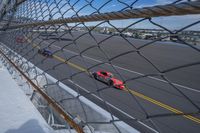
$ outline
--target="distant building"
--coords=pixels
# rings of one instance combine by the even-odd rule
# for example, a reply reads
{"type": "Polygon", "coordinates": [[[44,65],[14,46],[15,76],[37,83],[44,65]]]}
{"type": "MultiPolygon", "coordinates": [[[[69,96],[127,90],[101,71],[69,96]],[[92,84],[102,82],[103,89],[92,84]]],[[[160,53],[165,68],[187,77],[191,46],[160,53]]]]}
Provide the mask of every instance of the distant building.
{"type": "Polygon", "coordinates": [[[134,34],[130,32],[126,32],[122,34],[124,34],[124,35],[129,37],[133,35],[134,34]]]}

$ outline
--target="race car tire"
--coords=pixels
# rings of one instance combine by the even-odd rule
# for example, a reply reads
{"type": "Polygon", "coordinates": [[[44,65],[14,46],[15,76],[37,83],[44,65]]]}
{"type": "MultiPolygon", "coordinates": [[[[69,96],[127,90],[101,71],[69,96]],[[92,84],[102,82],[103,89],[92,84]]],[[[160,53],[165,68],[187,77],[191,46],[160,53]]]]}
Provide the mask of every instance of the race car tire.
{"type": "Polygon", "coordinates": [[[113,81],[111,80],[109,80],[108,83],[109,86],[113,86],[113,81]]]}
{"type": "Polygon", "coordinates": [[[38,53],[41,54],[41,50],[38,50],[38,53]]]}
{"type": "Polygon", "coordinates": [[[96,80],[97,78],[97,74],[95,73],[93,73],[93,76],[96,80]]]}

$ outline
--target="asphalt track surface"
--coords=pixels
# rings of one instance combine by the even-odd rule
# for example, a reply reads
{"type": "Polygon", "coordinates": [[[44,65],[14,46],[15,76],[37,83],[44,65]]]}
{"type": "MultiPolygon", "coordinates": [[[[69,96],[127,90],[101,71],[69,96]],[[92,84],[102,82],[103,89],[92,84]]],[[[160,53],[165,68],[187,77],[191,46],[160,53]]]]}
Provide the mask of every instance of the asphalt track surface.
{"type": "MultiPolygon", "coordinates": [[[[64,35],[59,39],[57,38],[63,34],[61,33],[47,37],[43,35],[36,33],[31,36],[33,37],[27,36],[29,45],[21,51],[21,55],[26,54],[26,58],[31,60],[31,62],[37,65],[37,66],[69,86],[79,91],[83,96],[87,92],[94,92],[95,95],[110,103],[109,106],[113,114],[130,125],[142,132],[151,132],[153,131],[139,123],[129,119],[134,118],[140,119],[143,123],[151,127],[160,132],[169,133],[189,133],[187,132],[198,133],[200,130],[200,120],[199,109],[196,107],[181,94],[177,89],[186,95],[200,108],[200,90],[199,86],[200,82],[200,69],[199,65],[196,65],[179,69],[165,73],[166,77],[172,82],[176,89],[158,76],[140,78],[136,80],[128,80],[145,74],[159,73],[149,62],[148,62],[138,55],[133,46],[133,45],[138,48],[150,41],[131,39],[125,40],[118,36],[110,38],[102,42],[100,42],[109,36],[93,33],[93,39],[90,35],[77,32],[73,32],[73,37],[68,35],[64,35]],[[126,84],[130,90],[129,92],[115,89],[93,79],[84,72],[74,75],[73,74],[91,67],[90,71],[105,70],[112,72],[116,77],[125,81],[127,80],[126,84]],[[37,54],[38,48],[42,48],[50,46],[50,50],[54,52],[54,58],[46,58],[37,54]],[[66,80],[66,78],[71,78],[78,85],[75,85],[66,80]],[[63,63],[64,59],[70,59],[70,64],[63,63]],[[111,59],[113,66],[108,64],[108,57],[111,59]],[[174,114],[187,113],[191,115],[175,115],[174,114]],[[82,51],[82,56],[76,55],[82,51]],[[75,42],[71,41],[78,37],[78,38],[75,42]],[[146,118],[145,112],[150,117],[146,118]],[[126,52],[129,51],[127,54],[119,55],[126,52]],[[102,51],[97,46],[98,43],[102,51]],[[36,47],[32,51],[34,45],[36,47]],[[197,113],[198,114],[191,114],[189,113],[197,113]],[[139,105],[136,101],[137,101],[141,104],[139,105]],[[106,53],[102,53],[103,50],[106,53]],[[59,49],[63,48],[62,51],[59,49]]],[[[200,53],[192,48],[179,44],[167,42],[157,42],[140,49],[140,52],[162,71],[171,68],[185,64],[200,61],[200,53]]],[[[87,95],[85,96],[100,106],[106,109],[102,101],[91,95],[87,95]]],[[[22,49],[27,44],[16,44],[23,47],[15,46],[18,50],[22,49]]]]}

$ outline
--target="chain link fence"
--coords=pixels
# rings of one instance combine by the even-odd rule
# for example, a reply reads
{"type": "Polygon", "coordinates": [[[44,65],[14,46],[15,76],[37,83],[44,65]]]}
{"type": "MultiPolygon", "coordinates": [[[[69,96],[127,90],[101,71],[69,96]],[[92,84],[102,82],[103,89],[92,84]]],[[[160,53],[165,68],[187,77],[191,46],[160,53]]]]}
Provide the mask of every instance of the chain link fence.
{"type": "MultiPolygon", "coordinates": [[[[69,114],[71,118],[78,118],[80,121],[79,126],[88,125],[90,132],[100,131],[117,132],[126,132],[116,123],[124,122],[141,132],[198,132],[200,129],[200,117],[199,113],[200,109],[200,103],[199,98],[200,92],[199,87],[200,65],[200,19],[199,15],[200,11],[200,2],[187,0],[153,1],[146,2],[141,0],[104,0],[100,1],[96,0],[27,0],[23,1],[9,0],[7,6],[4,7],[5,13],[2,12],[0,18],[1,29],[0,36],[0,41],[13,51],[10,57],[19,67],[26,66],[26,69],[22,69],[25,74],[30,76],[28,71],[33,69],[34,77],[30,77],[34,82],[38,82],[38,77],[44,77],[48,74],[55,78],[55,82],[46,80],[42,86],[38,83],[47,94],[69,114]],[[88,110],[81,100],[82,96],[93,102],[108,112],[110,116],[109,120],[98,119],[98,113],[95,111],[88,110]],[[62,83],[74,90],[79,95],[71,97],[66,91],[56,86],[62,83]],[[111,129],[99,128],[103,125],[108,125],[111,129]],[[38,74],[36,67],[44,71],[38,74]],[[32,62],[31,66],[28,62],[32,62]]],[[[51,127],[57,128],[67,128],[64,121],[60,119],[58,114],[53,111],[58,124],[51,127]]],[[[41,109],[40,110],[47,121],[52,121],[46,115],[45,111],[52,112],[51,107],[46,110],[41,109]]],[[[47,102],[43,105],[48,106],[47,102]]]]}

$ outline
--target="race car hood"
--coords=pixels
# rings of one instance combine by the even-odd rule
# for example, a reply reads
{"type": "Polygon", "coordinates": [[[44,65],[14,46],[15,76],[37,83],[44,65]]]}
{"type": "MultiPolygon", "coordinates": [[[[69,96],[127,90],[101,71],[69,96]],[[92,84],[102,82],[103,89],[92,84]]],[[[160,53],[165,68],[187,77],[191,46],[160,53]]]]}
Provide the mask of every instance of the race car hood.
{"type": "Polygon", "coordinates": [[[112,80],[114,84],[119,85],[123,85],[123,82],[120,80],[113,78],[110,79],[112,80]]]}

